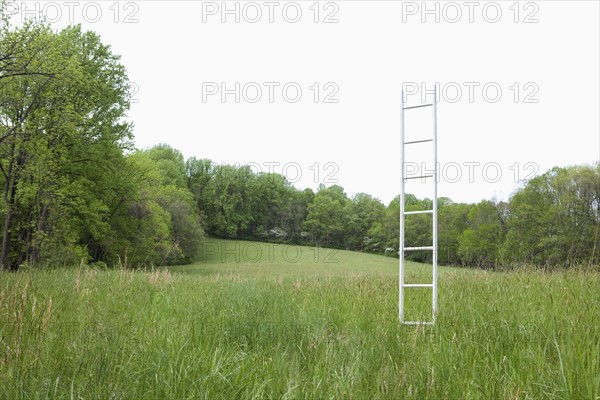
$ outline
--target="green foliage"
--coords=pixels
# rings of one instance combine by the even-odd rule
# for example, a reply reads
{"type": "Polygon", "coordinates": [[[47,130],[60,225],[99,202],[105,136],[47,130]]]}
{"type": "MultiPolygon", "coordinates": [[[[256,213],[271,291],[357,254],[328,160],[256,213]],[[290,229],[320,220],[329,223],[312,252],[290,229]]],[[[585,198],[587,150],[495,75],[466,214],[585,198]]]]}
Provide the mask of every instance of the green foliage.
{"type": "Polygon", "coordinates": [[[67,260],[76,248],[86,248],[85,238],[96,238],[108,232],[107,217],[110,212],[106,199],[99,193],[105,180],[97,180],[98,172],[120,164],[131,137],[129,124],[122,121],[129,106],[127,77],[123,68],[107,46],[100,43],[98,36],[90,32],[84,32],[77,26],[54,32],[46,25],[29,22],[19,28],[5,32],[0,41],[3,57],[0,63],[0,84],[3,95],[0,112],[4,124],[0,131],[0,165],[3,175],[3,192],[4,218],[0,264],[6,268],[16,269],[22,263],[56,262],[62,259],[67,260]]]}
{"type": "Polygon", "coordinates": [[[303,240],[302,226],[306,218],[308,204],[312,202],[314,194],[310,189],[300,191],[291,186],[284,176],[277,174],[254,174],[248,166],[215,165],[209,160],[199,160],[192,157],[185,164],[188,187],[192,194],[208,234],[212,236],[232,238],[244,237],[267,240],[299,242],[303,240]]]}
{"type": "MultiPolygon", "coordinates": [[[[132,184],[137,190],[114,215],[111,221],[113,232],[105,246],[107,257],[113,264],[127,256],[127,262],[132,265],[167,264],[185,263],[193,260],[197,255],[203,233],[191,193],[185,188],[173,186],[171,162],[163,162],[153,149],[133,153],[128,158],[127,168],[137,178],[132,184]]],[[[169,159],[168,153],[163,153],[169,159]]]]}
{"type": "Polygon", "coordinates": [[[461,264],[461,260],[458,255],[459,243],[459,239],[468,226],[468,217],[470,209],[472,205],[461,203],[453,203],[446,201],[438,208],[438,246],[439,250],[438,255],[438,262],[443,265],[457,265],[461,264]]]}
{"type": "Polygon", "coordinates": [[[290,205],[295,190],[291,186],[284,176],[276,174],[259,173],[256,178],[254,189],[256,193],[254,197],[253,217],[250,231],[253,235],[260,229],[268,235],[271,231],[275,233],[279,232],[279,236],[285,238],[288,234],[287,229],[293,234],[292,227],[289,220],[290,216],[286,214],[290,205]]]}
{"type": "Polygon", "coordinates": [[[255,189],[257,186],[256,177],[248,166],[237,168],[226,165],[218,165],[213,168],[213,175],[206,188],[206,194],[210,200],[203,205],[207,216],[206,222],[208,231],[216,236],[233,238],[243,234],[249,230],[251,224],[254,220],[252,212],[257,193],[255,189]]]}
{"type": "Polygon", "coordinates": [[[504,238],[504,234],[500,217],[498,213],[497,205],[489,201],[483,201],[470,208],[467,220],[467,227],[459,237],[458,240],[459,244],[458,255],[461,261],[465,265],[470,265],[480,267],[491,267],[495,264],[498,248],[502,243],[504,238]]]}
{"type": "Polygon", "coordinates": [[[4,30],[0,42],[0,88],[3,96],[0,105],[0,117],[4,123],[0,129],[0,167],[3,190],[0,213],[3,223],[0,266],[16,270],[21,264],[68,264],[91,261],[104,261],[114,265],[122,260],[128,265],[191,262],[197,253],[202,231],[191,193],[187,189],[185,166],[181,152],[160,144],[143,155],[125,156],[124,152],[131,149],[131,126],[123,119],[129,107],[128,78],[117,56],[93,32],[83,32],[78,25],[55,32],[44,24],[28,22],[20,28],[4,30]]]}
{"type": "Polygon", "coordinates": [[[380,201],[365,193],[361,193],[354,195],[351,201],[347,203],[345,211],[345,231],[347,248],[357,250],[368,250],[368,240],[365,244],[365,238],[370,239],[368,235],[370,230],[374,223],[381,221],[385,211],[385,207],[380,201]]]}
{"type": "Polygon", "coordinates": [[[513,196],[510,202],[507,223],[508,230],[506,240],[501,251],[502,259],[506,262],[527,262],[542,266],[560,265],[567,266],[583,263],[598,265],[600,213],[600,162],[593,166],[578,166],[566,168],[555,168],[529,181],[525,187],[513,196]]]}
{"type": "Polygon", "coordinates": [[[327,188],[321,185],[312,202],[308,205],[306,222],[304,222],[303,229],[309,232],[315,242],[330,247],[340,247],[343,245],[345,236],[345,225],[344,227],[346,206],[349,200],[341,187],[337,185],[333,185],[327,188]]]}
{"type": "Polygon", "coordinates": [[[166,144],[160,144],[153,147],[145,152],[149,158],[156,162],[157,166],[160,171],[162,178],[162,184],[168,186],[174,186],[178,188],[187,188],[186,165],[185,167],[184,158],[180,151],[173,148],[166,144]]]}

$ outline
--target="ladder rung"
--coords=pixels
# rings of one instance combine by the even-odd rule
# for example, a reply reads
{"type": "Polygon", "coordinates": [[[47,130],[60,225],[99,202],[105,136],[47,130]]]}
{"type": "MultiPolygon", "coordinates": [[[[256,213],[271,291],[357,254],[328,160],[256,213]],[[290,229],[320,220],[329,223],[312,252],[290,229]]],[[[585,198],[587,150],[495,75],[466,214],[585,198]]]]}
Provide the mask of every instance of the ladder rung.
{"type": "Polygon", "coordinates": [[[434,323],[430,321],[401,321],[402,324],[409,325],[434,325],[434,323]]]}
{"type": "Polygon", "coordinates": [[[426,178],[430,178],[434,176],[430,174],[426,175],[424,175],[411,177],[407,177],[403,178],[406,180],[413,179],[426,178]]]}
{"type": "Polygon", "coordinates": [[[432,139],[426,139],[422,140],[419,140],[404,142],[405,146],[407,144],[412,144],[428,142],[432,142],[434,140],[432,139]]]}
{"type": "Polygon", "coordinates": [[[418,214],[424,214],[433,213],[433,210],[421,210],[417,211],[412,211],[404,212],[405,215],[418,214]]]}
{"type": "Polygon", "coordinates": [[[403,284],[403,287],[407,287],[422,288],[426,288],[433,287],[433,284],[403,284]]]}
{"type": "Polygon", "coordinates": [[[405,246],[404,251],[410,251],[427,250],[434,250],[434,247],[432,246],[421,246],[419,247],[406,247],[405,246]]]}
{"type": "Polygon", "coordinates": [[[419,108],[431,106],[434,104],[421,104],[423,105],[418,105],[406,107],[402,108],[405,110],[419,108]]]}

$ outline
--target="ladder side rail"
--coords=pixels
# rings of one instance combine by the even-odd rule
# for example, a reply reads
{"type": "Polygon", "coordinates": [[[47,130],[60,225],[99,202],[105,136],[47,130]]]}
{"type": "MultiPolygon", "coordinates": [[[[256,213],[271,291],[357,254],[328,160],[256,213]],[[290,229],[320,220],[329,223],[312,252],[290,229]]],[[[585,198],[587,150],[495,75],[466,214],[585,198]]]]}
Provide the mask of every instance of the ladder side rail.
{"type": "Polygon", "coordinates": [[[399,229],[399,310],[398,310],[400,322],[404,323],[404,285],[405,281],[404,270],[404,252],[405,240],[404,236],[405,186],[405,173],[404,169],[405,157],[405,127],[404,104],[404,91],[401,91],[400,127],[400,157],[401,177],[400,181],[401,186],[399,204],[400,202],[399,229]]]}
{"type": "Polygon", "coordinates": [[[432,278],[433,282],[432,295],[432,322],[435,323],[437,315],[437,268],[438,242],[437,238],[438,234],[438,219],[437,221],[438,206],[437,201],[438,197],[437,188],[439,176],[437,154],[437,90],[434,84],[432,107],[433,113],[433,165],[435,178],[433,180],[433,228],[433,244],[432,261],[433,265],[432,278]]]}

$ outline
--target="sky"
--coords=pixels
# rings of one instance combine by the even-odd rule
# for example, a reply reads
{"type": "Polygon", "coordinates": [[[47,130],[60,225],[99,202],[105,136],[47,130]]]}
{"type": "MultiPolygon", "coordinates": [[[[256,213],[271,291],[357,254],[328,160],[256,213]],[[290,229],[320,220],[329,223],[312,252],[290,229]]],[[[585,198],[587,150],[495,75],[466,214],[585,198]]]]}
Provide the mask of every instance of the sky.
{"type": "MultiPolygon", "coordinates": [[[[209,158],[216,163],[247,164],[257,172],[279,172],[300,189],[336,184],[343,186],[349,196],[364,191],[387,204],[400,192],[400,118],[403,99],[407,106],[433,102],[432,88],[437,87],[438,194],[460,202],[477,202],[484,199],[506,200],[526,180],[556,166],[594,163],[600,160],[600,1],[461,1],[457,2],[437,1],[168,1],[21,1],[5,3],[5,9],[17,23],[25,18],[43,17],[58,29],[74,22],[98,33],[120,58],[127,70],[134,99],[128,117],[134,124],[135,145],[142,149],[166,142],[188,157],[209,158]]],[[[434,116],[430,107],[405,111],[406,141],[432,138],[434,116]]],[[[431,142],[406,146],[405,176],[416,176],[433,170],[431,142]]],[[[406,183],[406,192],[432,198],[432,183],[414,179],[406,183]]]]}

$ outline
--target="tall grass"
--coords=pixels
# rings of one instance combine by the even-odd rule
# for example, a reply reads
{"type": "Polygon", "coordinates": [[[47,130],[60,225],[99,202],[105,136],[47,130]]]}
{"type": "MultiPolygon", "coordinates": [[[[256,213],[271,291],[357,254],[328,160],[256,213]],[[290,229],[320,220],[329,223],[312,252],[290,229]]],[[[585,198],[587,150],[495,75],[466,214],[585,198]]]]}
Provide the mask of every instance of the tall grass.
{"type": "MultiPolygon", "coordinates": [[[[525,270],[499,273],[441,268],[439,318],[435,327],[399,326],[397,318],[397,259],[347,252],[335,252],[336,263],[313,258],[314,249],[302,248],[303,256],[292,264],[281,256],[249,262],[232,254],[224,258],[212,248],[201,264],[151,271],[100,271],[87,268],[34,271],[15,274],[0,272],[0,397],[44,399],[64,398],[141,399],[174,398],[470,398],[600,398],[600,275],[583,271],[545,273],[525,270]]],[[[429,289],[415,289],[411,304],[417,314],[429,312],[429,289]]],[[[426,280],[425,266],[409,265],[409,279],[426,280]]],[[[227,242],[231,249],[238,243],[240,250],[245,242],[227,242]]]]}

